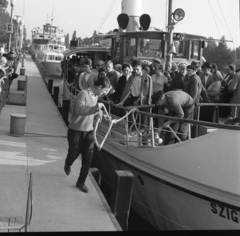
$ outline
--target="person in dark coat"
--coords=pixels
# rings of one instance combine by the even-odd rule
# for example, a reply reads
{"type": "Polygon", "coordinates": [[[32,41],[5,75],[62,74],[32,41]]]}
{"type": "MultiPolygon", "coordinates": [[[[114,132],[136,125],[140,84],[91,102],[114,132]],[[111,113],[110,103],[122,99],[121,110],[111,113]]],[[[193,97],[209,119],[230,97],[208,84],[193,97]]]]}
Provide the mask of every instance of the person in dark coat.
{"type": "Polygon", "coordinates": [[[117,104],[118,102],[119,104],[117,105],[124,105],[119,103],[124,89],[127,81],[131,75],[131,68],[130,64],[123,64],[122,68],[123,74],[119,79],[118,81],[118,85],[115,92],[112,97],[113,102],[117,104]]]}
{"type": "MultiPolygon", "coordinates": [[[[236,70],[234,65],[228,65],[226,69],[226,75],[222,81],[222,86],[223,88],[221,92],[221,103],[230,103],[230,101],[233,95],[233,92],[230,92],[228,89],[231,84],[232,80],[236,70]]],[[[220,113],[220,117],[224,117],[225,118],[229,116],[231,111],[231,107],[219,107],[220,113]]]]}
{"type": "Polygon", "coordinates": [[[78,76],[79,78],[79,71],[80,69],[78,65],[76,64],[74,65],[73,65],[71,70],[68,71],[68,75],[67,80],[68,84],[72,84],[76,79],[78,76]]]}
{"type": "Polygon", "coordinates": [[[187,68],[186,64],[182,63],[180,64],[179,65],[179,71],[177,75],[173,77],[173,79],[170,85],[169,90],[183,90],[185,86],[184,83],[184,79],[186,74],[186,70],[187,68]]]}
{"type": "Polygon", "coordinates": [[[196,68],[194,66],[190,65],[188,65],[187,68],[187,74],[189,79],[188,80],[184,88],[184,91],[190,95],[193,99],[195,104],[200,102],[200,97],[202,90],[202,83],[199,77],[196,73],[196,68]]]}

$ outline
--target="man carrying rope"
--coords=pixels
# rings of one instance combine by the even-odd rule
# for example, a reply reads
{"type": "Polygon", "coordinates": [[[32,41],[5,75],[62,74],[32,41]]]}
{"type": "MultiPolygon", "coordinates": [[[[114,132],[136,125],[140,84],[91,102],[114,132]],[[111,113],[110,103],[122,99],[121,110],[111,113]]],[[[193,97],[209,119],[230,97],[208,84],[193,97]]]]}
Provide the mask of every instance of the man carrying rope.
{"type": "Polygon", "coordinates": [[[83,90],[79,93],[75,100],[75,101],[67,136],[69,145],[68,154],[65,161],[64,172],[65,170],[66,175],[69,175],[71,171],[71,167],[73,163],[78,157],[82,153],[82,166],[79,177],[76,184],[77,188],[84,192],[88,192],[88,188],[86,187],[85,183],[92,160],[93,156],[94,146],[94,141],[93,126],[94,116],[97,114],[101,120],[102,114],[101,109],[104,105],[102,103],[98,103],[98,98],[104,94],[106,95],[111,88],[110,80],[105,76],[102,77],[99,77],[89,89],[83,90]]]}

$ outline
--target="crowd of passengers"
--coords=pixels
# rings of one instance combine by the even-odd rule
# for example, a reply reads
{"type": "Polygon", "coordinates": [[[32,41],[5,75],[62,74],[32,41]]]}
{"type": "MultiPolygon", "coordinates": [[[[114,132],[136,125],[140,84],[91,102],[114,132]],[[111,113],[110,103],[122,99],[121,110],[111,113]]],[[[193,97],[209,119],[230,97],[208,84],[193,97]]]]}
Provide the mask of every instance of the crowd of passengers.
{"type": "MultiPolygon", "coordinates": [[[[14,79],[15,79],[19,76],[18,75],[16,72],[17,66],[21,55],[25,55],[25,51],[21,52],[20,51],[16,49],[12,49],[9,53],[6,53],[3,47],[0,47],[0,92],[4,90],[5,90],[6,94],[6,98],[7,97],[10,89],[10,87],[14,79]]],[[[2,100],[2,95],[1,93],[0,100],[1,102],[2,100]]]]}
{"type": "MultiPolygon", "coordinates": [[[[240,75],[239,70],[236,70],[234,65],[230,65],[226,67],[224,73],[219,71],[216,64],[211,64],[205,61],[202,65],[198,62],[192,61],[189,65],[185,63],[168,63],[163,64],[159,58],[155,58],[150,64],[148,61],[141,61],[137,58],[132,57],[130,64],[115,64],[111,61],[97,61],[93,69],[92,60],[83,58],[78,62],[72,58],[69,62],[67,69],[65,69],[65,76],[69,85],[79,90],[88,89],[91,85],[98,77],[105,76],[110,80],[112,88],[110,92],[103,99],[110,101],[119,106],[130,107],[154,104],[157,106],[151,112],[158,114],[174,116],[181,118],[193,119],[196,112],[196,103],[225,103],[240,104],[240,75]]],[[[186,140],[188,136],[188,125],[182,122],[166,121],[160,119],[155,121],[154,126],[158,128],[165,128],[169,126],[177,133],[182,141],[186,140]]],[[[220,116],[229,118],[234,117],[235,108],[227,107],[220,107],[220,116]]],[[[170,132],[167,136],[165,144],[170,144],[176,142],[174,134],[170,132]]],[[[148,121],[146,116],[141,116],[140,123],[141,125],[140,130],[142,133],[148,121]]],[[[125,115],[125,110],[117,109],[116,114],[121,117],[125,115]]],[[[149,108],[140,108],[141,111],[150,112],[149,108]]],[[[129,118],[131,122],[131,116],[129,118]]]]}

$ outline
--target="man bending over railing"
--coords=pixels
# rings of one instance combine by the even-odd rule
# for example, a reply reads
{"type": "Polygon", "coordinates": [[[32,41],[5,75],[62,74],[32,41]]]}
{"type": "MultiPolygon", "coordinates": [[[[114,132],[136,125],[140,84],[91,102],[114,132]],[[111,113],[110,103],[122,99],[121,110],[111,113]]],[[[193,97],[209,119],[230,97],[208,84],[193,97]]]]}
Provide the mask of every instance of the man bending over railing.
{"type": "MultiPolygon", "coordinates": [[[[162,115],[164,113],[164,109],[168,109],[171,113],[170,112],[171,116],[173,116],[181,118],[192,119],[194,111],[194,102],[191,96],[186,93],[187,92],[179,91],[170,91],[164,94],[161,90],[159,92],[155,93],[152,97],[153,101],[159,108],[163,110],[162,115]]],[[[186,122],[178,122],[170,120],[166,122],[165,122],[162,127],[158,127],[161,128],[166,128],[170,126],[174,132],[178,132],[178,135],[181,140],[181,141],[185,141],[187,138],[189,130],[188,125],[186,122]]],[[[165,141],[165,145],[172,144],[175,142],[175,136],[173,132],[167,132],[166,134],[165,141]]]]}

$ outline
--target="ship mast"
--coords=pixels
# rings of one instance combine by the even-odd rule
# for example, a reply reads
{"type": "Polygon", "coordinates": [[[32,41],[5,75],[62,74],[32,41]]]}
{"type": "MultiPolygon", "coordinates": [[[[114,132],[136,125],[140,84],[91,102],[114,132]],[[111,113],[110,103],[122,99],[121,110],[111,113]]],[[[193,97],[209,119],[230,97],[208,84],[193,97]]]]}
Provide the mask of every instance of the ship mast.
{"type": "Polygon", "coordinates": [[[170,0],[168,2],[168,23],[167,27],[169,32],[167,42],[167,55],[166,62],[168,62],[172,63],[172,53],[170,53],[172,45],[173,45],[173,29],[174,27],[172,21],[172,14],[173,2],[174,1],[170,0]]]}
{"type": "Polygon", "coordinates": [[[50,32],[50,36],[49,36],[51,40],[52,27],[53,18],[54,8],[54,4],[53,6],[52,12],[51,23],[50,32]]]}

